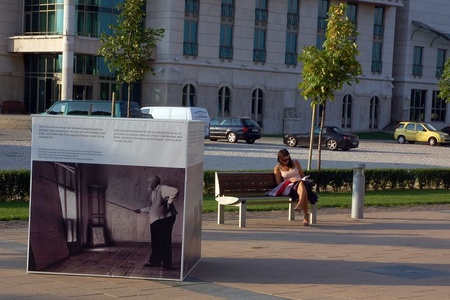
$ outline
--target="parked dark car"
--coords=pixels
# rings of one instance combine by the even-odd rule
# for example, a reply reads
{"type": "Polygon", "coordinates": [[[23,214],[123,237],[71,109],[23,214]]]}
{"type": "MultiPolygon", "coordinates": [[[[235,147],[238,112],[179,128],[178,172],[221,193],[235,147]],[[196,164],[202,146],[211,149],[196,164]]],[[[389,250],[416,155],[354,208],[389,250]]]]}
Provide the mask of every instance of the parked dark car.
{"type": "Polygon", "coordinates": [[[439,131],[441,131],[450,135],[450,126],[447,126],[443,128],[439,131]]]}
{"type": "MultiPolygon", "coordinates": [[[[357,135],[346,132],[339,127],[331,126],[324,126],[322,133],[322,146],[329,150],[334,150],[341,149],[346,151],[352,148],[358,148],[359,144],[359,138],[357,135]]],[[[291,147],[309,147],[310,141],[310,133],[294,133],[290,134],[286,134],[283,138],[283,143],[291,147]]],[[[314,138],[313,142],[314,146],[318,146],[318,140],[320,128],[316,128],[314,131],[314,138]]]]}
{"type": "Polygon", "coordinates": [[[235,143],[239,140],[245,140],[249,144],[253,144],[256,140],[261,138],[262,134],[262,129],[255,121],[250,118],[246,117],[218,117],[210,119],[209,133],[209,137],[211,141],[215,141],[219,139],[227,139],[230,143],[235,143]]]}

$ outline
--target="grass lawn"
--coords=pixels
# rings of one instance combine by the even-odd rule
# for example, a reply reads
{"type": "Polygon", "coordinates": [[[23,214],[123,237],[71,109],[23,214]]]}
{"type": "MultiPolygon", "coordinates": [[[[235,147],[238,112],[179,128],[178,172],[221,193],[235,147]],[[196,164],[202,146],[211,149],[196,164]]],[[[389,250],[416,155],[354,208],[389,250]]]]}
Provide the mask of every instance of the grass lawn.
{"type": "Polygon", "coordinates": [[[27,201],[10,201],[6,202],[0,202],[0,221],[21,220],[28,220],[29,210],[29,202],[27,201]]]}
{"type": "MultiPolygon", "coordinates": [[[[450,204],[450,190],[391,190],[387,191],[382,191],[366,192],[364,200],[364,206],[383,206],[381,207],[398,206],[427,205],[434,204],[450,204]]],[[[14,201],[12,202],[0,202],[0,221],[17,220],[27,220],[29,211],[29,201],[14,201]]],[[[319,196],[318,208],[333,207],[346,208],[350,208],[352,203],[352,193],[320,193],[319,196]]],[[[264,204],[256,205],[249,205],[246,209],[255,211],[258,210],[262,211],[279,210],[287,209],[287,204],[264,204]]],[[[203,212],[217,212],[217,203],[212,195],[204,197],[203,204],[203,212]]],[[[226,211],[237,211],[238,207],[227,206],[226,211]]]]}

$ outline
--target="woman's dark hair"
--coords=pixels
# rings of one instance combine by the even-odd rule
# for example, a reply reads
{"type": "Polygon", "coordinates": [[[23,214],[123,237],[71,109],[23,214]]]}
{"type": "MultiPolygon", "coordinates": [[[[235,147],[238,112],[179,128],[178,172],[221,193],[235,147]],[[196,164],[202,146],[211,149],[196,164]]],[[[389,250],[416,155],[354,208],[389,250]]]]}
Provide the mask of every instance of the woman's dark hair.
{"type": "Polygon", "coordinates": [[[294,166],[292,159],[291,159],[289,151],[286,149],[284,148],[279,150],[277,160],[279,164],[283,164],[283,159],[284,157],[289,156],[289,163],[288,161],[287,165],[289,168],[293,168],[294,166]]]}

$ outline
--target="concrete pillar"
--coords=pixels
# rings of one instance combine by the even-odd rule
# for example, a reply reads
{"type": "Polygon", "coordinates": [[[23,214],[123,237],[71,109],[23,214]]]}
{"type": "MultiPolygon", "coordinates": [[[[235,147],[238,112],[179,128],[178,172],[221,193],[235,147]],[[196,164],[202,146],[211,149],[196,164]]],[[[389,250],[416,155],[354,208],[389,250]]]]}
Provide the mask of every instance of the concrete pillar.
{"type": "Polygon", "coordinates": [[[74,58],[74,48],[75,26],[75,0],[64,0],[64,9],[63,42],[62,65],[62,83],[61,100],[65,100],[72,99],[73,95],[73,72],[74,68],[73,64],[74,58]]]}
{"type": "Polygon", "coordinates": [[[353,169],[353,178],[352,199],[352,203],[351,218],[359,219],[363,218],[364,198],[365,192],[365,176],[364,174],[365,164],[356,164],[353,169]]]}

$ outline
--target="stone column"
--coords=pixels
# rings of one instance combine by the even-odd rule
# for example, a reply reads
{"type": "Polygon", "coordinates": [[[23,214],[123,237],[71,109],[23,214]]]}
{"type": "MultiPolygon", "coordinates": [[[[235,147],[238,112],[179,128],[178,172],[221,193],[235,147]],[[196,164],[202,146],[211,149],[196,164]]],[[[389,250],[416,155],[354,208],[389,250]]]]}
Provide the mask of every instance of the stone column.
{"type": "Polygon", "coordinates": [[[61,100],[65,100],[72,99],[73,95],[73,72],[74,68],[73,64],[74,58],[74,48],[75,26],[75,6],[74,4],[75,0],[64,0],[64,14],[63,37],[62,70],[62,83],[61,100]]]}

